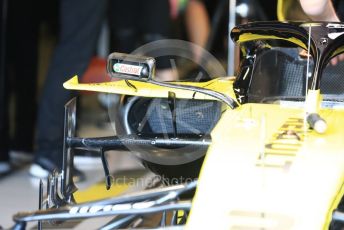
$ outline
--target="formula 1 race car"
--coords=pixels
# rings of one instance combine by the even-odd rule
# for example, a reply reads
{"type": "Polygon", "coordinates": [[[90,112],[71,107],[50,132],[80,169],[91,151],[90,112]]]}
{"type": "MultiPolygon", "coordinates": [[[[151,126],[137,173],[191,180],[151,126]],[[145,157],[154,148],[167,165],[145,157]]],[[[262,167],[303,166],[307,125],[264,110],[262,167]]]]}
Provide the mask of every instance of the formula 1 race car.
{"type": "MultiPolygon", "coordinates": [[[[344,51],[344,24],[317,22],[306,23],[254,22],[232,28],[231,38],[241,46],[242,58],[238,77],[215,78],[206,82],[161,82],[154,80],[154,59],[115,53],[109,56],[107,67],[110,75],[124,80],[82,85],[75,76],[64,84],[65,89],[102,92],[126,95],[123,99],[124,107],[123,133],[115,137],[85,138],[75,137],[75,99],[66,104],[65,133],[62,172],[56,172],[49,179],[47,200],[40,199],[40,206],[46,206],[44,210],[14,215],[15,229],[22,229],[29,221],[56,221],[105,216],[116,216],[115,220],[102,229],[125,228],[139,216],[154,213],[163,213],[159,227],[166,227],[166,212],[173,211],[172,225],[192,229],[342,229],[344,218],[342,197],[344,193],[344,83],[340,64],[333,66],[327,65],[331,59],[344,51]],[[161,175],[172,178],[179,176],[192,179],[176,181],[179,185],[168,185],[164,188],[144,191],[140,193],[80,204],[76,204],[72,196],[76,189],[72,179],[73,151],[76,149],[98,150],[102,159],[107,180],[109,173],[104,152],[113,149],[126,149],[136,154],[148,168],[161,175]],[[194,112],[181,115],[180,104],[186,102],[185,110],[192,110],[194,103],[201,107],[194,112]],[[165,126],[154,117],[160,110],[165,126]],[[150,116],[140,116],[146,123],[136,119],[140,112],[150,116]],[[192,114],[198,114],[198,121],[192,114]],[[190,126],[180,124],[194,124],[190,126]]],[[[112,186],[109,179],[106,186],[112,186]]]]}

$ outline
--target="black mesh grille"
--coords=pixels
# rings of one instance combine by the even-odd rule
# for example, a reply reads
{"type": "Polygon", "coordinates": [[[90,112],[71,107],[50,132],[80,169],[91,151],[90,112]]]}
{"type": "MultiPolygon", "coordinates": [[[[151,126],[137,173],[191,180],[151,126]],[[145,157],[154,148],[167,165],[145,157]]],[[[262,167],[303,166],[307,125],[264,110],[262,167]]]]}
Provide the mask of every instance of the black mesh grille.
{"type": "MultiPolygon", "coordinates": [[[[306,78],[307,64],[307,60],[299,58],[299,50],[294,48],[283,48],[279,49],[273,49],[265,52],[258,56],[254,65],[254,70],[252,75],[252,79],[250,87],[248,91],[248,98],[249,102],[260,102],[265,98],[282,96],[291,97],[304,97],[305,93],[306,78]]],[[[325,96],[329,94],[339,95],[344,94],[344,62],[339,62],[336,66],[328,65],[325,69],[321,79],[320,90],[325,96]]],[[[313,72],[313,61],[310,60],[309,72],[313,72]]]]}
{"type": "Polygon", "coordinates": [[[248,100],[251,102],[259,102],[267,97],[284,96],[300,96],[304,95],[304,91],[305,85],[304,80],[305,66],[303,65],[303,61],[299,60],[288,54],[279,50],[269,50],[257,57],[254,68],[251,84],[248,93],[248,100]]]}
{"type": "Polygon", "coordinates": [[[305,84],[304,81],[304,77],[302,77],[305,72],[305,66],[301,64],[301,66],[299,61],[294,61],[286,60],[283,64],[281,68],[282,68],[282,78],[279,91],[280,91],[281,95],[285,95],[302,96],[304,93],[305,84]]]}
{"type": "MultiPolygon", "coordinates": [[[[176,118],[177,116],[176,125],[178,134],[208,134],[216,124],[221,114],[221,103],[216,101],[186,100],[176,100],[176,118]]],[[[133,105],[130,112],[129,123],[132,130],[136,133],[173,133],[173,127],[172,116],[167,99],[153,99],[141,98],[133,105]]]]}
{"type": "MultiPolygon", "coordinates": [[[[219,118],[220,114],[220,107],[218,103],[213,101],[202,102],[193,100],[179,100],[176,102],[177,126],[177,133],[190,134],[188,133],[201,134],[209,133],[216,123],[219,118]]],[[[152,100],[149,108],[148,113],[150,112],[148,121],[151,128],[154,133],[160,133],[158,132],[168,133],[173,133],[172,116],[167,101],[168,100],[152,100]]]]}
{"type": "Polygon", "coordinates": [[[329,65],[325,68],[323,76],[321,80],[321,86],[320,86],[322,93],[327,94],[344,94],[344,61],[340,62],[336,65],[335,66],[329,65]]]}

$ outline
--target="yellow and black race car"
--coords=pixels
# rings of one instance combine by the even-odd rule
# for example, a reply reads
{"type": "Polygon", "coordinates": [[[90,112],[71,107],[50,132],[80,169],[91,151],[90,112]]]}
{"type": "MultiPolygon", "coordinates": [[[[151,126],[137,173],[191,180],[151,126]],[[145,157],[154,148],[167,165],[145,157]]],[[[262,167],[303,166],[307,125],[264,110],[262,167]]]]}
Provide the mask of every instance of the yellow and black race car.
{"type": "Polygon", "coordinates": [[[29,213],[19,213],[14,216],[18,228],[25,228],[25,223],[30,221],[59,220],[114,215],[119,216],[112,228],[126,226],[139,215],[161,212],[173,211],[177,215],[182,210],[181,219],[175,218],[175,226],[190,229],[341,229],[344,218],[341,201],[344,191],[344,81],[340,66],[328,66],[329,60],[344,51],[344,24],[319,22],[305,23],[257,22],[234,27],[231,33],[231,38],[241,46],[242,59],[238,76],[217,78],[206,82],[159,82],[154,79],[154,59],[114,53],[108,58],[108,73],[124,80],[90,84],[80,84],[77,75],[64,84],[65,89],[103,92],[131,96],[126,102],[125,116],[122,136],[97,138],[75,138],[75,99],[66,104],[66,116],[63,171],[50,179],[60,181],[60,186],[50,184],[47,209],[29,213]],[[104,152],[111,149],[128,149],[136,154],[148,168],[169,178],[182,176],[178,182],[182,184],[137,194],[80,204],[76,204],[73,199],[75,187],[71,178],[73,159],[73,151],[78,148],[98,149],[104,163],[105,174],[109,176],[104,152]],[[180,119],[180,103],[187,103],[184,109],[192,109],[196,102],[199,121],[204,123],[187,128],[196,119],[187,115],[180,119]],[[153,117],[161,112],[170,123],[164,128],[153,117]],[[134,117],[143,110],[145,114],[149,113],[146,126],[134,117]],[[185,201],[182,194],[197,189],[191,201],[185,201]],[[203,119],[205,114],[212,119],[203,119]]]}

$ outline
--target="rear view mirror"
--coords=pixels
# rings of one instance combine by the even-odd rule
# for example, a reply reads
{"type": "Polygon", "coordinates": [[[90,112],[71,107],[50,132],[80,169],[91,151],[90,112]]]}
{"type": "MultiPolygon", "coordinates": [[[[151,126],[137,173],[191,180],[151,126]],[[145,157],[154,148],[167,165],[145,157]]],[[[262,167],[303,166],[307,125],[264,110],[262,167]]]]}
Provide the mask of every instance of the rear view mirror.
{"type": "Polygon", "coordinates": [[[150,57],[140,56],[121,53],[113,53],[109,55],[107,63],[107,70],[111,77],[124,79],[129,80],[145,81],[149,81],[153,79],[155,72],[155,59],[150,57]]]}

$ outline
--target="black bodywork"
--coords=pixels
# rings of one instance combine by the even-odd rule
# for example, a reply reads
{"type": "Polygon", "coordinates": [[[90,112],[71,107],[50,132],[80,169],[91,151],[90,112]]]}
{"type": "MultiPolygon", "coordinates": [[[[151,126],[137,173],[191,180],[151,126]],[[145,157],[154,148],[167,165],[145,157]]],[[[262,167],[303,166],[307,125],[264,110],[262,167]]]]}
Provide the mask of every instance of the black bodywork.
{"type": "MultiPolygon", "coordinates": [[[[254,73],[254,69],[257,58],[266,52],[270,51],[276,47],[298,47],[309,52],[310,56],[312,69],[308,69],[312,74],[309,78],[311,79],[307,88],[313,90],[320,89],[320,83],[324,70],[331,59],[344,51],[344,24],[340,23],[324,22],[311,22],[307,23],[303,22],[255,22],[241,25],[232,29],[231,36],[232,40],[240,45],[243,56],[237,78],[234,84],[234,91],[240,103],[250,102],[249,98],[250,90],[253,85],[252,80],[254,73]]],[[[299,65],[305,64],[307,57],[299,61],[299,65]]],[[[291,62],[298,62],[294,56],[294,60],[288,60],[291,62]]],[[[299,73],[306,75],[306,72],[299,71],[299,73]]],[[[259,87],[263,87],[267,84],[260,84],[259,87]]],[[[266,74],[270,69],[266,66],[266,74]]],[[[274,57],[270,57],[272,61],[274,57]]]]}

